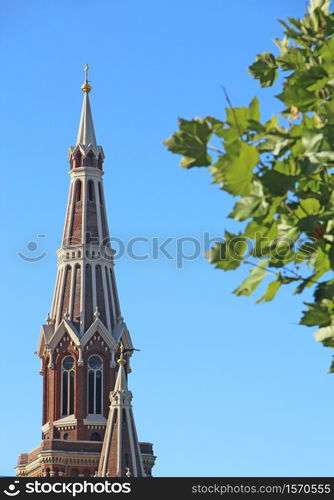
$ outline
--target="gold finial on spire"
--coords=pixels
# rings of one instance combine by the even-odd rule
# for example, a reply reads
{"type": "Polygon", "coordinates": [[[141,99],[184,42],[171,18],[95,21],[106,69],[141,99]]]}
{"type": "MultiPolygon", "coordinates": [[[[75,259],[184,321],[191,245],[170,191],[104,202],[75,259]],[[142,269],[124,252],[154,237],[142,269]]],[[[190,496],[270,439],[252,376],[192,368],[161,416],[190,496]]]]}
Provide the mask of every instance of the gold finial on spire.
{"type": "Polygon", "coordinates": [[[83,92],[89,93],[90,92],[92,88],[90,84],[89,85],[88,77],[88,73],[89,67],[87,63],[84,68],[85,77],[85,81],[81,88],[83,92]]]}
{"type": "Polygon", "coordinates": [[[126,361],[124,357],[124,348],[123,343],[121,343],[120,348],[120,359],[119,357],[118,362],[119,366],[125,365],[126,361]]]}

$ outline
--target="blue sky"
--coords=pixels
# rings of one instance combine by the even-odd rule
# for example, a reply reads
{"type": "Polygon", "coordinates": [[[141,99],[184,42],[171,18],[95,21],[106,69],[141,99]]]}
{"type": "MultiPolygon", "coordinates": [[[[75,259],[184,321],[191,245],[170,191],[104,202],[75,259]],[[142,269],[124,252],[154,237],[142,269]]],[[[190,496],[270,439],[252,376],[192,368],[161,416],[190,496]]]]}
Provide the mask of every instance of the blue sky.
{"type": "MultiPolygon", "coordinates": [[[[1,135],[2,219],[2,336],[0,388],[2,393],[0,475],[11,475],[19,453],[28,451],[39,444],[41,429],[41,381],[38,358],[34,356],[41,324],[50,309],[56,270],[55,250],[59,248],[69,183],[67,149],[75,143],[82,98],[83,65],[90,63],[91,101],[97,138],[105,152],[105,190],[111,234],[126,241],[136,236],[161,239],[189,236],[201,239],[204,232],[220,237],[225,229],[236,229],[227,216],[233,201],[212,184],[206,169],[184,170],[178,167],[179,158],[167,151],[161,142],[176,129],[177,117],[224,116],[225,99],[220,85],[225,86],[234,105],[248,104],[254,94],[260,98],[265,119],[281,108],[274,89],[261,90],[246,70],[258,52],[275,49],[272,38],[281,37],[281,28],[275,19],[303,15],[306,1],[226,0],[113,1],[61,0],[2,0],[0,8],[0,34],[2,49],[1,135]],[[19,251],[32,258],[45,252],[49,255],[33,264],[17,256],[19,251]],[[38,243],[36,250],[28,250],[29,241],[38,243]]],[[[134,411],[140,440],[153,442],[158,458],[154,473],[158,476],[331,476],[333,440],[328,428],[334,411],[333,394],[334,377],[326,374],[332,353],[315,342],[311,330],[298,325],[303,298],[282,290],[274,303],[255,305],[255,297],[240,298],[230,294],[249,270],[226,273],[213,269],[203,257],[185,263],[182,269],[177,269],[175,260],[161,259],[140,261],[125,257],[117,261],[116,272],[122,310],[136,346],[141,350],[134,358],[129,383],[134,395],[134,411]]],[[[138,251],[148,249],[138,244],[138,251]]]]}

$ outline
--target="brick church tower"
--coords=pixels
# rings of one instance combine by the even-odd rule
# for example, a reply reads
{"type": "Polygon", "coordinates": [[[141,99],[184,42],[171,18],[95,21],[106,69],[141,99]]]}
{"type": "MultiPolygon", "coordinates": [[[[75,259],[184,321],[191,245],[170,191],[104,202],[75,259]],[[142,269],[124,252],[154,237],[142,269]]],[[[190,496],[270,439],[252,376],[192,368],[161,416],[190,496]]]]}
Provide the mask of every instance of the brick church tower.
{"type": "Polygon", "coordinates": [[[114,271],[113,251],[110,245],[103,185],[103,169],[104,153],[102,147],[97,145],[89,99],[91,88],[88,79],[88,66],[85,67],[85,83],[82,87],[84,97],[76,145],[69,148],[70,186],[61,248],[58,251],[58,269],[51,311],[41,329],[37,351],[42,363],[43,389],[42,440],[39,446],[28,453],[20,454],[16,468],[17,475],[29,477],[45,476],[82,477],[97,476],[150,476],[155,460],[151,443],[139,443],[137,436],[131,405],[132,395],[127,386],[127,377],[130,370],[130,358],[134,350],[129,332],[121,314],[114,271]]]}

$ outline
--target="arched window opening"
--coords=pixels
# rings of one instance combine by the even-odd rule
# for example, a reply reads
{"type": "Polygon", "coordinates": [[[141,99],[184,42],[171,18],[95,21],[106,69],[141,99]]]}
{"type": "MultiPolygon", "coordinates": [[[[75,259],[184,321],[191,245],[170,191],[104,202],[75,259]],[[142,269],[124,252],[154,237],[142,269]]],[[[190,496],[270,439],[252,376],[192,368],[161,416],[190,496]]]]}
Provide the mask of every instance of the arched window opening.
{"type": "Polygon", "coordinates": [[[93,167],[94,165],[94,156],[92,152],[93,151],[90,151],[87,156],[87,166],[89,167],[93,167]]]}
{"type": "Polygon", "coordinates": [[[74,413],[74,360],[72,356],[67,356],[63,359],[62,366],[62,416],[70,415],[74,413]]]}
{"type": "Polygon", "coordinates": [[[95,441],[101,441],[101,435],[97,432],[93,432],[91,435],[90,440],[95,441]]]}
{"type": "Polygon", "coordinates": [[[89,358],[88,363],[88,414],[102,414],[102,375],[103,363],[101,357],[94,355],[89,358]]]}
{"type": "Polygon", "coordinates": [[[117,422],[117,409],[115,409],[114,418],[114,424],[118,423],[117,422]]]}
{"type": "Polygon", "coordinates": [[[126,412],[124,408],[122,411],[122,422],[124,426],[126,423],[126,412]]]}
{"type": "Polygon", "coordinates": [[[92,180],[89,180],[88,183],[88,201],[94,201],[94,185],[92,180]]]}
{"type": "Polygon", "coordinates": [[[70,434],[68,433],[64,433],[63,438],[64,440],[68,440],[70,436],[70,434]]]}
{"type": "Polygon", "coordinates": [[[101,152],[98,157],[98,167],[101,171],[102,170],[102,166],[103,160],[102,162],[102,157],[101,152]]]}
{"type": "Polygon", "coordinates": [[[75,157],[75,168],[77,168],[81,167],[82,163],[82,156],[80,152],[81,151],[78,151],[75,157]]]}
{"type": "Polygon", "coordinates": [[[77,180],[75,186],[75,202],[77,202],[81,201],[81,198],[82,184],[80,180],[77,180]]]}
{"type": "Polygon", "coordinates": [[[98,186],[99,198],[99,202],[102,206],[103,204],[103,200],[102,191],[101,182],[98,182],[98,186]]]}

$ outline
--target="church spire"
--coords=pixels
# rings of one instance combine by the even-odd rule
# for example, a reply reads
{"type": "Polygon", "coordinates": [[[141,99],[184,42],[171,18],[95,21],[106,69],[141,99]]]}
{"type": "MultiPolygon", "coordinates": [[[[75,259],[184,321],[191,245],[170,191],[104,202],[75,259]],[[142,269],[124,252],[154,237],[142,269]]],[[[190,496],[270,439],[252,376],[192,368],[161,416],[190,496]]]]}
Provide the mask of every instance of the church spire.
{"type": "Polygon", "coordinates": [[[37,351],[42,363],[43,393],[42,442],[37,450],[20,455],[17,471],[19,475],[33,477],[42,476],[92,477],[101,462],[101,475],[122,476],[126,475],[141,476],[150,475],[155,459],[151,443],[138,443],[131,407],[132,394],[127,387],[127,373],[131,372],[129,364],[133,348],[130,334],[121,314],[116,282],[113,257],[115,253],[110,244],[103,184],[103,148],[96,143],[89,98],[90,86],[86,67],[83,87],[84,97],[77,144],[69,148],[70,178],[69,193],[62,242],[58,252],[57,276],[51,310],[41,330],[37,351]],[[104,457],[100,463],[101,445],[104,457]],[[118,364],[114,361],[120,351],[118,364]],[[107,424],[108,430],[104,440],[107,424]]]}
{"type": "Polygon", "coordinates": [[[117,362],[119,366],[114,389],[110,394],[110,408],[100,459],[98,471],[98,477],[110,476],[115,477],[131,476],[138,477],[145,477],[144,467],[141,454],[131,405],[132,397],[132,393],[128,390],[126,373],[124,367],[126,363],[123,344],[120,345],[120,357],[117,362]]]}
{"type": "Polygon", "coordinates": [[[89,94],[92,88],[90,84],[89,85],[88,74],[89,67],[87,63],[84,69],[85,75],[85,80],[81,88],[84,93],[84,97],[83,102],[79,127],[78,133],[77,140],[76,144],[85,146],[90,145],[97,146],[91,109],[90,105],[89,94]]]}

